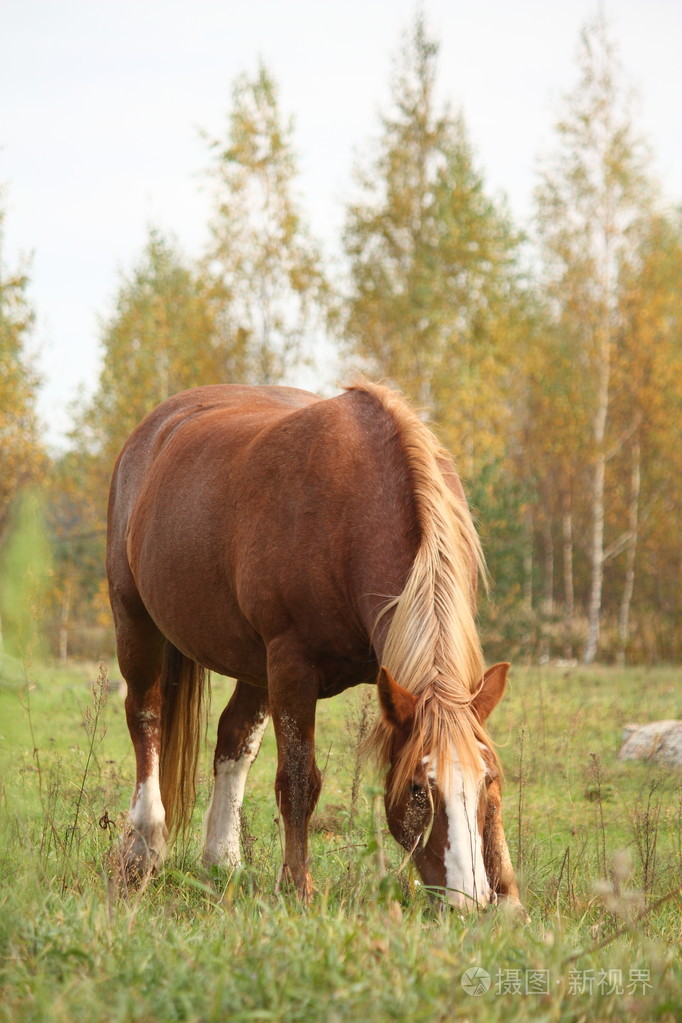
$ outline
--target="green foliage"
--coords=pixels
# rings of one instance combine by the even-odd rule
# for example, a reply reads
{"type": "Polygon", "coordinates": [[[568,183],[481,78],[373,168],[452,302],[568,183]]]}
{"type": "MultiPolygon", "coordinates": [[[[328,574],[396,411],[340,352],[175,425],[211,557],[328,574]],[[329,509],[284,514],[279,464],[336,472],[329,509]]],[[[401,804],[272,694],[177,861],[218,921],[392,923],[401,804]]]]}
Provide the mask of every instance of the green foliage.
{"type": "Polygon", "coordinates": [[[210,224],[212,239],[207,261],[208,269],[224,290],[225,299],[221,312],[221,327],[230,341],[246,354],[241,380],[265,384],[279,382],[313,354],[306,345],[308,335],[319,329],[329,296],[319,248],[311,237],[295,198],[296,163],[292,139],[292,121],[283,121],[275,82],[262,63],[254,79],[241,75],[234,84],[227,138],[210,143],[215,156],[212,173],[215,184],[215,208],[210,224]]]}
{"type": "Polygon", "coordinates": [[[564,101],[561,115],[555,126],[556,144],[553,154],[544,160],[535,199],[537,223],[542,243],[547,282],[559,287],[559,303],[566,319],[574,318],[575,341],[587,350],[604,314],[613,311],[619,271],[632,257],[642,216],[650,209],[654,194],[647,148],[635,130],[630,95],[605,16],[601,11],[581,32],[578,54],[578,82],[564,101]]]}
{"type": "Polygon", "coordinates": [[[34,320],[34,313],[28,298],[29,277],[25,271],[9,271],[2,258],[2,233],[4,213],[0,207],[0,548],[3,543],[14,501],[22,488],[39,477],[44,466],[44,455],[40,442],[35,408],[39,379],[28,346],[34,320]]]}
{"type": "Polygon", "coordinates": [[[123,278],[113,313],[103,325],[102,338],[104,359],[96,396],[83,412],[78,428],[78,447],[104,457],[110,467],[125,439],[146,414],[164,399],[177,391],[205,383],[216,383],[231,377],[239,378],[244,369],[244,351],[224,343],[218,328],[218,316],[222,296],[204,274],[190,266],[169,242],[152,229],[142,257],[130,276],[123,278]]]}
{"type": "Polygon", "coordinates": [[[2,624],[0,654],[3,648],[11,655],[19,658],[34,657],[42,653],[44,609],[47,587],[49,581],[51,552],[46,532],[44,510],[40,494],[36,491],[24,491],[16,505],[7,537],[0,556],[0,620],[2,624]]]}
{"type": "Polygon", "coordinates": [[[438,112],[435,97],[437,45],[428,38],[422,16],[418,16],[397,63],[392,90],[393,113],[382,120],[382,134],[374,160],[357,174],[362,198],[349,207],[344,237],[351,278],[344,329],[349,351],[372,373],[387,377],[427,410],[447,434],[469,479],[497,452],[507,419],[507,409],[499,394],[514,362],[524,307],[519,268],[520,240],[503,205],[486,196],[483,179],[476,169],[462,116],[453,116],[448,108],[438,112]]]}

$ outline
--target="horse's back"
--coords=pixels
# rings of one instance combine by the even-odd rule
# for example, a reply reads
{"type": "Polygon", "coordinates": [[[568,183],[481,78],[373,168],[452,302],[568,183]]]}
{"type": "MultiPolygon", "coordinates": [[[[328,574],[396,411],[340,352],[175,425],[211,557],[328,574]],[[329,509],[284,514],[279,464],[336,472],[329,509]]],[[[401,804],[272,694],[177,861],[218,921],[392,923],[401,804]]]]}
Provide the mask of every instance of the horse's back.
{"type": "Polygon", "coordinates": [[[116,480],[121,462],[125,462],[127,473],[138,463],[146,470],[153,459],[159,456],[165,443],[193,421],[205,421],[216,414],[226,420],[243,418],[251,420],[255,429],[321,399],[312,393],[294,388],[238,385],[208,385],[187,390],[171,396],[150,412],[130,435],[122,449],[114,471],[114,480],[116,480]]]}

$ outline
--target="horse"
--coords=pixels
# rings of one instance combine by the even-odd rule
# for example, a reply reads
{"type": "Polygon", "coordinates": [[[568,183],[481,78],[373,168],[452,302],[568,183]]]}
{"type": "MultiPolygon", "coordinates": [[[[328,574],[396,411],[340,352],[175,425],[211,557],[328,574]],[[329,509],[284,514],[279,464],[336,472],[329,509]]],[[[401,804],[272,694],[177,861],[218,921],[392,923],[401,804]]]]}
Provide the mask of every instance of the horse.
{"type": "Polygon", "coordinates": [[[425,887],[456,908],[477,908],[502,899],[521,905],[501,819],[501,766],[485,722],[506,688],[507,662],[485,669],[476,622],[477,578],[485,569],[479,540],[454,463],[428,427],[396,391],[363,381],[330,398],[281,386],[209,385],[173,395],[153,410],[129,436],[114,466],[108,510],[107,571],[119,666],[127,685],[126,718],[136,758],[136,776],[122,856],[126,877],[135,881],[159,868],[170,842],[193,812],[206,672],[214,671],[235,679],[235,689],[219,720],[214,759],[214,789],[205,821],[204,864],[236,868],[240,863],[240,813],[248,771],[258,753],[268,718],[273,719],[277,748],[275,792],[284,831],[284,860],[279,878],[307,901],[313,892],[308,853],[308,825],[322,785],[315,759],[315,704],[362,682],[377,685],[379,716],[365,743],[386,773],[385,804],[389,831],[413,858],[425,887]]]}

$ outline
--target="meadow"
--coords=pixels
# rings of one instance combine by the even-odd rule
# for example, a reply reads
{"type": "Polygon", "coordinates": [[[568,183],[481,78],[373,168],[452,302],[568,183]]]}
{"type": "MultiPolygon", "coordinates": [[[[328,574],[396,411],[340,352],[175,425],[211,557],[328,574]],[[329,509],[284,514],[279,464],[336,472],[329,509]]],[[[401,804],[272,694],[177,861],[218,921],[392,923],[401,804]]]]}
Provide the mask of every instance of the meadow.
{"type": "Polygon", "coordinates": [[[624,724],[682,716],[679,668],[515,667],[507,694],[490,721],[506,772],[504,807],[506,833],[531,923],[522,925],[497,908],[468,916],[435,910],[410,868],[399,871],[403,856],[386,831],[378,779],[355,756],[364,717],[375,712],[375,693],[365,686],[319,705],[317,746],[325,787],[311,827],[315,901],[307,908],[274,888],[281,861],[280,832],[273,792],[275,752],[271,725],[248,783],[242,830],[245,866],[235,875],[201,868],[201,819],[208,803],[214,726],[232,688],[229,680],[213,676],[211,712],[193,828],[174,848],[161,874],[139,891],[121,890],[115,879],[116,850],[132,788],[133,761],[114,664],[111,686],[96,665],[22,665],[5,659],[0,665],[0,1021],[229,1021],[496,1020],[603,1021],[628,1017],[676,1022],[682,1016],[682,894],[682,770],[616,759],[624,724]]]}

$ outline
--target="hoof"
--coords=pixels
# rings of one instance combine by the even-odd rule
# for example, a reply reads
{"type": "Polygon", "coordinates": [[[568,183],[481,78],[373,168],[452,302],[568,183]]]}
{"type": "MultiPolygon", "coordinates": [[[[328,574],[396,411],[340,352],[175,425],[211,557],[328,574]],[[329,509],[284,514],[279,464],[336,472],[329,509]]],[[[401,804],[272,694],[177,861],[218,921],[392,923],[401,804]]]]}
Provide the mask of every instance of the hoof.
{"type": "Polygon", "coordinates": [[[285,864],[282,868],[276,886],[275,890],[278,895],[281,891],[294,890],[303,904],[308,905],[312,902],[314,888],[312,878],[309,872],[305,871],[303,875],[300,879],[296,879],[289,867],[285,864]]]}
{"type": "Polygon", "coordinates": [[[530,924],[531,919],[525,908],[518,898],[512,895],[504,897],[500,897],[499,908],[505,913],[509,920],[515,924],[521,924],[525,925],[530,924]]]}
{"type": "Polygon", "coordinates": [[[203,852],[202,857],[202,864],[207,869],[217,867],[228,872],[232,872],[240,869],[242,865],[242,861],[240,855],[235,856],[233,852],[206,847],[203,852]]]}
{"type": "Polygon", "coordinates": [[[137,887],[156,873],[163,862],[165,845],[160,849],[155,848],[149,844],[144,836],[134,828],[129,828],[122,840],[120,848],[120,861],[122,873],[128,885],[137,887]]]}

